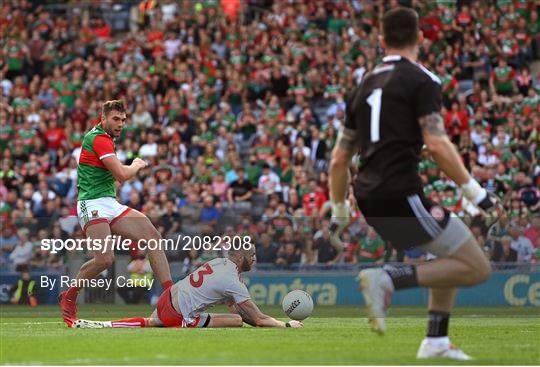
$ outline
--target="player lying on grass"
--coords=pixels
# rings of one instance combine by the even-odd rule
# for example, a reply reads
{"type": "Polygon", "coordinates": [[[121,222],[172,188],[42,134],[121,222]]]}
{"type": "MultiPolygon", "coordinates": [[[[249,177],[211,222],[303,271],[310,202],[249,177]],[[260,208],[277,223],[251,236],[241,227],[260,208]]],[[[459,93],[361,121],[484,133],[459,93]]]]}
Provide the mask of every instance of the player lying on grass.
{"type": "Polygon", "coordinates": [[[163,293],[159,299],[156,308],[149,318],[140,317],[109,321],[76,320],[72,326],[76,328],[104,328],[108,327],[117,328],[142,327],[178,327],[182,328],[207,327],[211,328],[226,327],[241,327],[244,322],[253,326],[264,327],[289,327],[298,328],[303,326],[301,322],[292,320],[286,323],[263,314],[252,300],[245,284],[241,281],[240,273],[250,270],[255,260],[255,248],[251,246],[250,250],[230,250],[227,258],[217,258],[206,263],[163,293]],[[226,303],[231,313],[225,314],[210,314],[206,312],[208,308],[221,303],[226,303]]]}
{"type": "MultiPolygon", "coordinates": [[[[77,210],[79,222],[86,236],[93,240],[103,240],[112,234],[131,239],[137,244],[139,240],[160,239],[161,235],[145,215],[134,209],[121,204],[116,199],[116,181],[123,182],[136,176],[139,170],[146,167],[146,162],[136,157],[129,166],[122,164],[115,154],[115,139],[120,137],[127,119],[125,106],[121,100],[106,101],[102,107],[101,121],[85,135],[83,142],[77,170],[78,184],[78,197],[77,210]]],[[[80,280],[92,279],[111,266],[114,260],[114,249],[106,248],[102,251],[94,251],[93,258],[82,265],[76,277],[76,284],[60,294],[59,301],[64,322],[69,326],[77,319],[77,307],[76,302],[79,291],[84,283],[80,280]]],[[[172,282],[168,262],[163,249],[156,249],[148,252],[149,260],[154,273],[164,289],[172,286],[172,282]]]]}

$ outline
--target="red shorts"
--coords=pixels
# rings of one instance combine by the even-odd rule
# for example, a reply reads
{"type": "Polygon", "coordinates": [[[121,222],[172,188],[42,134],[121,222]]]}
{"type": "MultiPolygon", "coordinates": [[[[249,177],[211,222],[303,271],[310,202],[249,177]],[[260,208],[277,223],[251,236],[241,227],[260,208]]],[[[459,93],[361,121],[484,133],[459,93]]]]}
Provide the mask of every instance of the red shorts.
{"type": "Polygon", "coordinates": [[[175,310],[172,303],[171,292],[170,288],[163,292],[163,293],[158,300],[157,307],[157,313],[158,317],[161,321],[165,327],[176,327],[183,328],[187,327],[191,328],[199,326],[198,325],[201,317],[197,317],[195,321],[191,324],[187,324],[184,319],[182,315],[175,310]]]}

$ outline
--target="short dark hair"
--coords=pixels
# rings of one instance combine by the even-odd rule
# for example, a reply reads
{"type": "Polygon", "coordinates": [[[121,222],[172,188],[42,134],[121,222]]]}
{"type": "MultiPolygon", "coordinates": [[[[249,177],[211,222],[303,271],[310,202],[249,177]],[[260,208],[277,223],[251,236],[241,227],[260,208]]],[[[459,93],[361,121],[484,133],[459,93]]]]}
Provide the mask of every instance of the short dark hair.
{"type": "Polygon", "coordinates": [[[386,44],[391,48],[402,49],[415,45],[418,39],[419,28],[418,17],[417,13],[411,8],[400,7],[386,12],[383,18],[383,34],[386,44]]]}
{"type": "Polygon", "coordinates": [[[111,111],[116,111],[125,113],[126,111],[123,101],[119,100],[110,100],[103,103],[102,108],[102,112],[104,116],[108,115],[111,111]]]}

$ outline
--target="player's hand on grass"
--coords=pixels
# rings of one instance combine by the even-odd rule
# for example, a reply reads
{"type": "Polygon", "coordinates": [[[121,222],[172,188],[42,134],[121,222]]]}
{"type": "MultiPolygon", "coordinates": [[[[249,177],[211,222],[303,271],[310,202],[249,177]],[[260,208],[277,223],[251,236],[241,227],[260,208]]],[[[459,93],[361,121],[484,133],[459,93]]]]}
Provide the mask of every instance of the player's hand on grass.
{"type": "Polygon", "coordinates": [[[147,165],[147,163],[143,160],[139,158],[135,158],[132,162],[131,165],[137,167],[138,170],[145,168],[147,165]]]}
{"type": "Polygon", "coordinates": [[[291,328],[299,328],[303,327],[303,323],[299,321],[295,320],[291,320],[287,323],[289,324],[291,328]]]}

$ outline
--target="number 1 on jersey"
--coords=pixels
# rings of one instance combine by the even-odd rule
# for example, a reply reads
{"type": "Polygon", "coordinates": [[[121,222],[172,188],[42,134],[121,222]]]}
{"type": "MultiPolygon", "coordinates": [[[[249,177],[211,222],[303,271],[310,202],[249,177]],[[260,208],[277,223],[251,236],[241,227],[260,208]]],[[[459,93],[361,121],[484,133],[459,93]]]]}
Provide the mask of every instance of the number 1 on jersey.
{"type": "Polygon", "coordinates": [[[382,89],[378,88],[374,89],[367,99],[367,103],[371,106],[370,128],[371,142],[378,142],[380,139],[380,113],[381,109],[382,89]]]}

